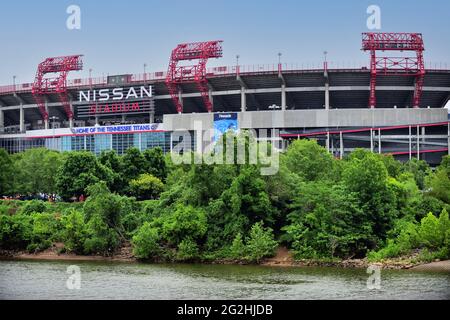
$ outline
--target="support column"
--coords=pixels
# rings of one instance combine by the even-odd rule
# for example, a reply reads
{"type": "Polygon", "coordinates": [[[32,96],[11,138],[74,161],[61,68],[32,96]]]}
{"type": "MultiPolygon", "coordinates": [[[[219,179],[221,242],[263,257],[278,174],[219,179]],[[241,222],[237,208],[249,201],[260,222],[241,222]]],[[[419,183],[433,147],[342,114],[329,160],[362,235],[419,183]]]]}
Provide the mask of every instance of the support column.
{"type": "MultiPolygon", "coordinates": [[[[209,99],[212,105],[212,110],[214,110],[214,101],[212,93],[212,92],[211,88],[208,92],[209,99]]],[[[210,110],[209,112],[211,112],[210,110]]]]}
{"type": "Polygon", "coordinates": [[[370,129],[370,148],[372,153],[374,150],[374,144],[373,133],[373,129],[370,129]]]}
{"type": "Polygon", "coordinates": [[[246,110],[246,91],[245,87],[242,86],[241,89],[241,112],[245,112],[246,110]]]}
{"type": "Polygon", "coordinates": [[[99,116],[95,116],[95,125],[98,126],[99,124],[99,116]]]}
{"type": "Polygon", "coordinates": [[[450,155],[450,121],[448,124],[448,155],[450,155]]]}
{"type": "Polygon", "coordinates": [[[381,142],[381,130],[379,127],[378,132],[378,153],[381,154],[381,147],[382,149],[381,142]]]}
{"type": "Polygon", "coordinates": [[[417,142],[416,140],[417,144],[417,148],[416,146],[417,154],[417,159],[420,160],[420,128],[421,127],[417,126],[417,142]]]}
{"type": "Polygon", "coordinates": [[[153,110],[154,111],[150,111],[149,116],[149,123],[151,124],[155,123],[155,111],[153,110]]]}
{"type": "MultiPolygon", "coordinates": [[[[182,106],[182,110],[184,109],[184,105],[183,101],[182,92],[181,88],[179,88],[178,95],[179,104],[182,106]]],[[[180,115],[183,112],[179,112],[180,115]]]]}
{"type": "Polygon", "coordinates": [[[327,81],[325,84],[325,109],[328,110],[330,109],[330,97],[329,84],[327,81]]]}
{"type": "Polygon", "coordinates": [[[74,114],[74,108],[72,103],[72,99],[71,98],[69,102],[70,106],[70,109],[72,114],[72,118],[69,119],[69,127],[72,128],[73,128],[74,124],[73,116],[74,114]]]}
{"type": "Polygon", "coordinates": [[[331,143],[331,152],[334,157],[334,151],[335,153],[334,146],[334,141],[333,137],[329,137],[331,138],[330,145],[331,143]]]}
{"type": "Polygon", "coordinates": [[[426,127],[422,127],[421,130],[422,128],[421,136],[422,134],[422,143],[425,143],[426,141],[426,127]]]}
{"type": "Polygon", "coordinates": [[[409,127],[409,160],[413,159],[412,158],[412,129],[410,125],[409,127]]]}
{"type": "Polygon", "coordinates": [[[150,106],[149,119],[149,123],[153,124],[154,122],[155,124],[155,101],[152,99],[150,102],[150,106]]]}
{"type": "Polygon", "coordinates": [[[123,113],[121,117],[122,119],[122,123],[125,123],[126,119],[126,115],[124,114],[123,113]]]}
{"type": "Polygon", "coordinates": [[[4,112],[0,107],[0,133],[3,133],[4,131],[4,112]]]}
{"type": "Polygon", "coordinates": [[[330,151],[330,134],[331,133],[327,132],[326,141],[326,148],[329,153],[330,151]]]}
{"type": "Polygon", "coordinates": [[[20,115],[19,120],[20,128],[20,132],[23,133],[25,132],[25,128],[24,113],[24,109],[22,103],[20,106],[20,115]]]}
{"type": "MultiPolygon", "coordinates": [[[[47,131],[49,128],[49,120],[48,118],[44,120],[44,126],[47,131]]],[[[48,102],[46,97],[45,99],[45,108],[47,115],[49,115],[48,102]]]]}
{"type": "Polygon", "coordinates": [[[286,109],[286,85],[284,84],[282,84],[281,89],[281,108],[284,112],[286,109]]]}
{"type": "Polygon", "coordinates": [[[343,159],[344,153],[344,149],[343,134],[341,130],[340,135],[340,159],[343,159]]]}

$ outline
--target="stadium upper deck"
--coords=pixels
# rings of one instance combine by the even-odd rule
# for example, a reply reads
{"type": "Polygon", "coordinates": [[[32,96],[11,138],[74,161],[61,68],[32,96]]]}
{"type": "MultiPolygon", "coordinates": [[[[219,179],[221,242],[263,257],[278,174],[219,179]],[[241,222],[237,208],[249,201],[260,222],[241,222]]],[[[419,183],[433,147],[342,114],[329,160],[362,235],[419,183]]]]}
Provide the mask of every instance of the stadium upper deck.
{"type": "MultiPolygon", "coordinates": [[[[343,109],[368,108],[370,72],[365,66],[359,69],[317,69],[301,70],[289,65],[278,65],[227,67],[210,68],[207,73],[207,78],[215,112],[259,111],[277,109],[295,110],[314,109],[343,109]],[[241,97],[245,91],[245,98],[241,97]]],[[[157,72],[145,74],[120,76],[121,81],[116,82],[118,76],[86,79],[73,79],[68,81],[68,91],[75,109],[75,121],[77,117],[77,106],[81,104],[78,97],[80,90],[97,90],[120,86],[125,88],[133,86],[149,85],[153,87],[156,119],[162,120],[162,115],[177,113],[165,82],[166,72],[157,72]]],[[[4,113],[4,127],[19,125],[20,119],[20,108],[24,109],[25,122],[31,124],[31,128],[42,128],[41,117],[32,94],[32,83],[27,83],[0,87],[0,106],[4,113]]],[[[377,108],[411,108],[414,91],[414,77],[377,75],[377,108]]],[[[450,70],[438,69],[427,69],[425,77],[420,108],[443,108],[450,97],[450,70]]],[[[184,108],[183,113],[196,113],[207,112],[202,104],[201,95],[194,83],[183,83],[179,85],[184,108]]],[[[67,120],[58,98],[58,94],[47,94],[47,101],[50,117],[56,116],[60,119],[67,120]]]]}

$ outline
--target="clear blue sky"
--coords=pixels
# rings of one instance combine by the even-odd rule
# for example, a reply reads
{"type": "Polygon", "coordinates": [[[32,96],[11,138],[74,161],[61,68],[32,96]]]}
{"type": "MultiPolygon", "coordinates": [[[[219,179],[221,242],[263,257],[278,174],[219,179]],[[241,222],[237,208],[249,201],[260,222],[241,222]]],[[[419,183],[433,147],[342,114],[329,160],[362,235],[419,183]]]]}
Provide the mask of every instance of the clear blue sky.
{"type": "Polygon", "coordinates": [[[131,0],[122,1],[52,0],[32,1],[17,0],[2,2],[0,25],[2,45],[0,51],[0,85],[11,84],[13,75],[17,75],[17,82],[32,82],[37,65],[44,57],[84,53],[85,68],[76,77],[87,77],[89,68],[93,68],[93,77],[104,74],[143,73],[143,64],[148,63],[148,71],[162,71],[167,69],[170,52],[177,43],[208,40],[224,40],[224,58],[210,62],[210,66],[234,64],[236,54],[240,55],[240,64],[277,63],[277,52],[282,52],[282,62],[305,64],[321,62],[323,50],[329,51],[329,60],[350,63],[368,62],[368,55],[360,50],[361,32],[366,32],[367,8],[371,3],[381,6],[382,31],[409,32],[423,32],[426,45],[425,60],[436,62],[446,62],[450,69],[450,0],[423,1],[345,0],[339,1],[259,0],[158,0],[149,1],[131,0]],[[81,30],[67,30],[66,25],[66,8],[73,3],[81,7],[81,30]]]}

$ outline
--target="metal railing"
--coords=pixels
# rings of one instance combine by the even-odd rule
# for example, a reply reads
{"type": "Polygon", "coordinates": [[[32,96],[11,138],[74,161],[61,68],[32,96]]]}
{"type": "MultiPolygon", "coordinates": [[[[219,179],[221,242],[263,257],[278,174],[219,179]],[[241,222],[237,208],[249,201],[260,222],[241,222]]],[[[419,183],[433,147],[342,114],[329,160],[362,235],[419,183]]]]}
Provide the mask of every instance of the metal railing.
{"type": "MultiPolygon", "coordinates": [[[[292,63],[270,64],[241,65],[237,66],[227,66],[211,67],[207,69],[207,77],[234,75],[238,73],[242,75],[247,74],[253,74],[276,73],[280,70],[287,72],[294,72],[319,71],[324,69],[324,62],[316,62],[314,63],[292,63]]],[[[67,81],[68,88],[74,88],[96,86],[108,85],[108,76],[77,79],[71,79],[67,81]]],[[[168,72],[162,71],[158,72],[131,75],[131,83],[137,83],[159,81],[165,81],[168,72]]],[[[327,64],[329,70],[369,70],[369,65],[364,63],[346,62],[339,62],[329,61],[327,64]]],[[[32,88],[32,82],[12,85],[0,86],[0,94],[30,92],[32,88]]],[[[450,64],[442,63],[425,62],[425,66],[427,71],[449,71],[450,64]]]]}

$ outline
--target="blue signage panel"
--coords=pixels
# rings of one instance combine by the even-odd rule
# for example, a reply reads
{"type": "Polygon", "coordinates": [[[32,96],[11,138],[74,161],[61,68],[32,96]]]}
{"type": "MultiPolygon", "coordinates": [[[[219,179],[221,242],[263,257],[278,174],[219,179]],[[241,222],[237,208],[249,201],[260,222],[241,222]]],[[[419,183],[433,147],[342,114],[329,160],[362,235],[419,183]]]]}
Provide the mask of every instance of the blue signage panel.
{"type": "Polygon", "coordinates": [[[237,113],[218,113],[214,114],[214,142],[216,142],[220,139],[223,134],[231,130],[231,131],[236,133],[238,130],[238,124],[237,113]]]}

